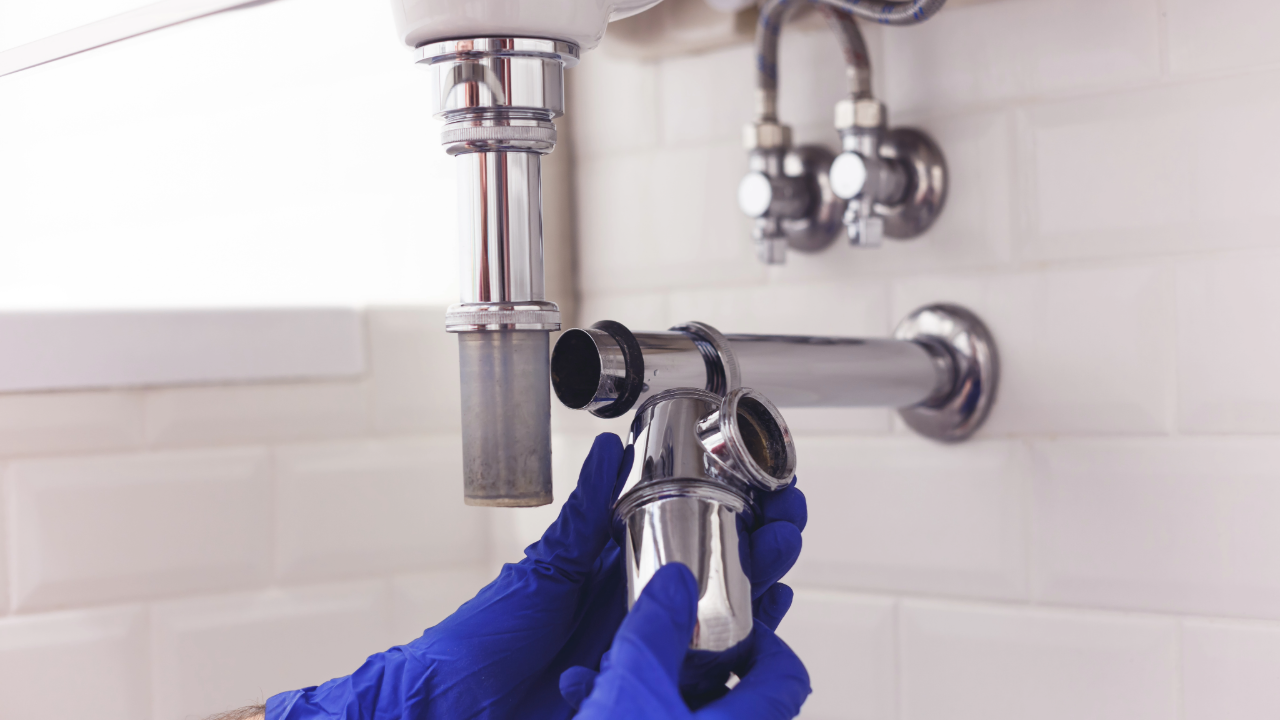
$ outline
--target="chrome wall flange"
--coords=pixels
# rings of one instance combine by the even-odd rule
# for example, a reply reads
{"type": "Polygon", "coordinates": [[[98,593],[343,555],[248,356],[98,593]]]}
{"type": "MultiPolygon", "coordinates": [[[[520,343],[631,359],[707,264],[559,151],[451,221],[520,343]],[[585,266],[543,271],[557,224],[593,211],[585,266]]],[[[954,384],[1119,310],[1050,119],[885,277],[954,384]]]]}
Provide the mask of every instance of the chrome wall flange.
{"type": "Polygon", "coordinates": [[[994,338],[983,322],[974,314],[962,307],[948,304],[935,304],[918,309],[901,322],[895,330],[895,338],[916,342],[949,355],[954,376],[951,393],[945,397],[913,406],[899,409],[900,416],[916,432],[942,442],[957,442],[969,438],[985,421],[995,400],[999,382],[999,358],[994,338]]]}
{"type": "Polygon", "coordinates": [[[888,130],[880,144],[879,153],[881,158],[897,162],[904,168],[909,179],[902,198],[897,204],[876,203],[875,212],[884,218],[884,232],[888,237],[900,240],[912,239],[922,234],[930,228],[941,212],[947,198],[948,176],[945,158],[940,147],[926,134],[916,129],[903,127],[888,130]]]}

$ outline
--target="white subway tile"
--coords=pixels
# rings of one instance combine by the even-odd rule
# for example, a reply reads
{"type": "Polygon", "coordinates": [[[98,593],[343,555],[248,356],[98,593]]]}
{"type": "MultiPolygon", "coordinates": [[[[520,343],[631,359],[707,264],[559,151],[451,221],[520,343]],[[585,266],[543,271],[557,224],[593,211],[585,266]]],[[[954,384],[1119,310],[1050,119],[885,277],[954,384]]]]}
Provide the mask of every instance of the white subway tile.
{"type": "Polygon", "coordinates": [[[1034,599],[1047,602],[1219,615],[1280,618],[1280,529],[1272,512],[1280,503],[1280,441],[1269,439],[1196,439],[1183,437],[1176,440],[1082,440],[1036,443],[1036,470],[1032,506],[1032,586],[1034,599]]]}
{"type": "Polygon", "coordinates": [[[1171,274],[1161,266],[1121,266],[1115,267],[976,276],[926,277],[901,282],[895,286],[895,316],[904,317],[915,308],[936,301],[962,304],[979,315],[994,333],[1000,357],[1000,385],[989,421],[981,432],[993,435],[1134,433],[1165,433],[1172,422],[1174,324],[1171,274]]]}
{"type": "Polygon", "coordinates": [[[668,329],[673,323],[666,292],[651,292],[638,291],[619,294],[597,293],[583,299],[578,326],[585,327],[602,320],[611,320],[622,323],[634,331],[654,331],[668,329]]]}
{"type": "Polygon", "coordinates": [[[476,568],[444,570],[394,577],[391,582],[391,613],[393,642],[400,644],[407,643],[421,636],[425,630],[436,625],[450,615],[497,576],[497,569],[476,568]]]}
{"type": "Polygon", "coordinates": [[[1272,720],[1280,715],[1280,685],[1276,681],[1280,676],[1280,628],[1255,624],[1214,621],[1184,620],[1181,637],[1183,716],[1186,720],[1272,720]]]}
{"type": "Polygon", "coordinates": [[[916,438],[850,439],[800,437],[797,442],[799,487],[808,498],[809,522],[805,532],[805,550],[790,577],[801,585],[1003,598],[1026,597],[1025,503],[1028,456],[1021,444],[1012,442],[979,442],[947,447],[916,438]]]}
{"type": "Polygon", "coordinates": [[[276,454],[276,539],[278,576],[285,580],[318,579],[462,565],[478,562],[485,558],[488,516],[483,509],[464,506],[463,497],[461,439],[456,435],[412,439],[315,444],[280,448],[276,454]]]}
{"type": "Polygon", "coordinates": [[[574,154],[580,157],[608,155],[631,151],[651,149],[659,143],[658,64],[621,57],[602,48],[600,52],[586,53],[578,65],[566,73],[568,109],[566,115],[574,154]]]}
{"type": "Polygon", "coordinates": [[[8,720],[141,720],[151,717],[147,665],[147,615],[141,608],[125,607],[12,617],[0,620],[0,716],[8,720]]]}
{"type": "Polygon", "coordinates": [[[1267,0],[1215,0],[1209,13],[1204,5],[1193,0],[1163,0],[1170,68],[1175,75],[1233,68],[1243,68],[1280,62],[1280,46],[1274,41],[1280,29],[1280,6],[1267,0]]]}
{"type": "Polygon", "coordinates": [[[1191,433],[1272,433],[1280,431],[1280,385],[1271,369],[1269,359],[1280,353],[1280,339],[1259,327],[1258,316],[1280,303],[1280,289],[1274,281],[1280,269],[1280,252],[1252,252],[1226,255],[1190,257],[1179,262],[1177,272],[1178,354],[1178,429],[1191,433]]]}
{"type": "Polygon", "coordinates": [[[1104,87],[1123,86],[1158,80],[1160,69],[1157,6],[1156,0],[1017,0],[949,9],[916,28],[889,28],[883,33],[885,86],[882,95],[893,110],[985,105],[1007,100],[1104,87]]]}
{"type": "Polygon", "coordinates": [[[0,334],[6,338],[6,352],[0,356],[0,390],[14,392],[315,378],[353,377],[366,369],[361,318],[355,310],[334,308],[181,310],[171,308],[165,311],[110,311],[0,312],[0,334]]]}
{"type": "Polygon", "coordinates": [[[298,440],[362,435],[367,427],[367,395],[365,384],[353,382],[329,382],[270,385],[240,385],[174,388],[147,392],[145,397],[146,441],[152,446],[190,446],[298,440]]]}
{"type": "Polygon", "coordinates": [[[658,63],[657,92],[661,123],[661,140],[664,147],[699,145],[726,141],[735,143],[741,151],[742,127],[754,120],[756,99],[755,82],[755,56],[753,47],[744,44],[705,53],[674,57],[658,63]]]}
{"type": "Polygon", "coordinates": [[[151,665],[155,686],[154,714],[157,719],[202,718],[211,714],[261,702],[276,693],[313,685],[356,671],[368,656],[391,646],[389,595],[386,582],[314,587],[192,599],[160,604],[152,609],[151,665]]]}
{"type": "Polygon", "coordinates": [[[802,589],[797,591],[792,607],[778,629],[779,635],[798,655],[808,671],[813,692],[803,706],[800,717],[805,720],[887,720],[896,717],[897,691],[895,612],[894,601],[802,589]]]}
{"type": "Polygon", "coordinates": [[[748,219],[738,210],[736,196],[738,184],[746,169],[746,157],[738,142],[663,150],[650,154],[629,154],[578,163],[580,262],[579,279],[587,296],[597,293],[654,292],[668,287],[701,284],[727,284],[757,281],[765,276],[765,268],[756,260],[748,219]]]}
{"type": "MultiPolygon", "coordinates": [[[[844,55],[826,21],[814,12],[797,22],[787,24],[780,35],[778,65],[778,113],[780,121],[793,127],[794,144],[815,143],[836,150],[841,142],[834,126],[834,108],[838,102],[848,97],[849,85],[844,55]],[[810,128],[816,131],[811,139],[804,137],[804,130],[810,128]]],[[[879,53],[877,28],[868,28],[864,22],[865,37],[874,71],[879,53]]],[[[755,58],[753,47],[749,64],[740,66],[752,84],[748,96],[754,101],[755,58]]],[[[754,104],[750,114],[742,115],[737,124],[737,129],[754,119],[754,104]]]]}
{"type": "Polygon", "coordinates": [[[460,429],[461,408],[457,340],[455,336],[444,331],[444,307],[425,307],[421,308],[373,308],[366,313],[371,359],[373,428],[380,433],[456,432],[460,429]]]}
{"type": "Polygon", "coordinates": [[[8,612],[10,604],[9,559],[9,553],[11,530],[13,523],[12,518],[8,511],[7,493],[3,482],[5,467],[0,463],[0,617],[8,612]]]}
{"type": "Polygon", "coordinates": [[[66,392],[60,393],[0,394],[0,455],[14,456],[137,448],[142,442],[143,415],[141,397],[137,392],[66,392]]]}
{"type": "Polygon", "coordinates": [[[1280,211],[1272,200],[1280,189],[1280,180],[1265,170],[1280,161],[1280,144],[1256,142],[1280,122],[1279,74],[1272,72],[1164,86],[1139,91],[1043,105],[1024,111],[1021,143],[1027,174],[1027,255],[1047,259],[1143,253],[1165,253],[1176,250],[1276,245],[1275,223],[1280,211]]]}
{"type": "Polygon", "coordinates": [[[902,720],[1080,720],[1168,720],[1177,716],[1176,621],[1095,614],[965,606],[920,601],[904,603],[899,609],[901,624],[902,720]]]}
{"type": "Polygon", "coordinates": [[[8,466],[7,478],[10,527],[11,588],[14,610],[24,611],[237,587],[265,582],[270,572],[271,493],[266,453],[256,450],[234,450],[19,461],[8,466]]]}
{"type": "Polygon", "coordinates": [[[670,316],[681,322],[694,320],[711,324],[725,333],[824,335],[859,337],[880,337],[888,334],[889,286],[883,282],[833,283],[775,284],[728,288],[690,288],[672,291],[669,295],[670,316]]]}
{"type": "Polygon", "coordinates": [[[806,407],[786,407],[781,409],[789,428],[796,437],[810,437],[877,434],[886,434],[893,431],[893,410],[882,408],[806,407]]]}
{"type": "MultiPolygon", "coordinates": [[[[811,254],[790,252],[785,266],[771,269],[771,279],[781,282],[850,282],[850,278],[867,279],[927,271],[951,272],[958,268],[990,267],[1007,263],[1012,256],[1014,165],[1014,122],[1007,112],[940,117],[905,117],[893,122],[925,130],[945,152],[948,169],[948,197],[943,211],[930,229],[918,237],[902,241],[888,239],[877,249],[852,248],[841,237],[825,250],[811,254]]],[[[886,33],[900,30],[887,27],[886,33]]]]}
{"type": "Polygon", "coordinates": [[[662,287],[645,271],[653,253],[653,195],[654,153],[637,152],[598,158],[580,157],[575,165],[576,185],[576,211],[578,234],[578,281],[585,301],[598,294],[615,293],[622,289],[637,291],[653,291],[662,287]]]}

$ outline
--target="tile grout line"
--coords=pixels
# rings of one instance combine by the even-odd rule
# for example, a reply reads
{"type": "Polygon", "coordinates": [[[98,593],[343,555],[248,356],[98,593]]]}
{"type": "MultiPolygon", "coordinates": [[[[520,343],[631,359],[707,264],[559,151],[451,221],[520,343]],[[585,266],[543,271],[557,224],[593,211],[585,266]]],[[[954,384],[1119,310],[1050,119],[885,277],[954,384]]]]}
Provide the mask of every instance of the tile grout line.
{"type": "Polygon", "coordinates": [[[1178,720],[1185,720],[1186,714],[1184,703],[1184,689],[1183,685],[1184,675],[1183,667],[1184,659],[1184,647],[1183,649],[1185,619],[1180,617],[1175,620],[1174,649],[1174,676],[1173,683],[1175,715],[1178,720]]]}
{"type": "Polygon", "coordinates": [[[1169,82],[1172,77],[1170,48],[1168,30],[1168,10],[1167,6],[1168,0],[1155,0],[1157,16],[1157,24],[1156,29],[1158,46],[1159,80],[1162,84],[1169,82]]]}
{"type": "Polygon", "coordinates": [[[902,628],[903,620],[902,597],[894,597],[893,602],[894,668],[894,708],[893,713],[897,720],[903,720],[906,714],[906,687],[904,667],[905,663],[905,649],[902,628]]]}

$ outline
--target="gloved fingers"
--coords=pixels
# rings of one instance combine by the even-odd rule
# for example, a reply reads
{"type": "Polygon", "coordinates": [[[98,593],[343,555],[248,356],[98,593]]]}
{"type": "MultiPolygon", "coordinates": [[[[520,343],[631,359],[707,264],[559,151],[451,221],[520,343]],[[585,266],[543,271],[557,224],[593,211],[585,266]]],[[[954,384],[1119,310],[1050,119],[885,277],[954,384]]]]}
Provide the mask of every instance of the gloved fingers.
{"type": "Polygon", "coordinates": [[[588,668],[580,666],[573,666],[560,675],[559,685],[560,691],[567,703],[575,710],[579,709],[582,703],[592,690],[598,673],[588,668]]]}
{"type": "Polygon", "coordinates": [[[794,591],[788,586],[780,582],[772,585],[764,592],[756,602],[755,617],[772,631],[776,631],[778,626],[789,610],[794,600],[794,591]]]}
{"type": "Polygon", "coordinates": [[[753,598],[757,598],[790,570],[798,559],[802,548],[802,538],[800,530],[790,522],[776,521],[762,527],[750,534],[751,567],[750,578],[752,585],[753,598]]]}
{"type": "Polygon", "coordinates": [[[755,626],[752,652],[740,674],[740,683],[724,697],[710,704],[694,715],[699,720],[788,720],[797,716],[805,699],[811,692],[808,674],[803,664],[793,651],[766,626],[758,621],[755,626]]]}
{"type": "Polygon", "coordinates": [[[618,669],[631,678],[643,678],[650,682],[666,682],[675,690],[681,665],[692,638],[696,621],[698,590],[696,581],[687,567],[678,563],[671,563],[661,568],[652,576],[619,629],[610,652],[610,670],[618,669]]]}
{"type": "Polygon", "coordinates": [[[555,522],[549,527],[540,540],[525,550],[530,561],[548,566],[559,576],[573,583],[580,583],[590,571],[595,561],[609,540],[612,507],[621,477],[625,476],[624,449],[620,440],[615,434],[605,433],[597,437],[580,473],[577,487],[564,504],[555,522]]]}
{"type": "Polygon", "coordinates": [[[705,688],[700,688],[696,691],[691,693],[687,692],[682,693],[683,699],[688,707],[692,710],[696,710],[720,699],[730,692],[730,688],[725,684],[710,684],[705,688]]]}
{"type": "Polygon", "coordinates": [[[758,502],[761,512],[760,525],[778,521],[784,521],[792,524],[803,531],[807,523],[807,505],[805,496],[796,486],[798,480],[794,477],[792,483],[787,487],[781,490],[769,493],[761,493],[758,502]]]}

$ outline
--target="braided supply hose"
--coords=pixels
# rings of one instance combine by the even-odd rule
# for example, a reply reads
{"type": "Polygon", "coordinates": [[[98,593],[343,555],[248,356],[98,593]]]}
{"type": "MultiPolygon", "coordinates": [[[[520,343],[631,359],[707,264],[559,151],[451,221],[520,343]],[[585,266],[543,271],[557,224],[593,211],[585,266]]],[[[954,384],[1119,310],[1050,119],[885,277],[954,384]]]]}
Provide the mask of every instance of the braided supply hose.
{"type": "Polygon", "coordinates": [[[911,0],[904,2],[887,2],[883,0],[764,0],[761,5],[756,37],[758,106],[757,113],[761,121],[776,121],[777,63],[779,33],[786,18],[793,9],[804,3],[818,5],[835,32],[847,63],[851,96],[857,98],[871,98],[871,70],[864,40],[854,19],[859,18],[887,25],[901,26],[917,24],[930,18],[942,8],[947,0],[911,0]]]}

